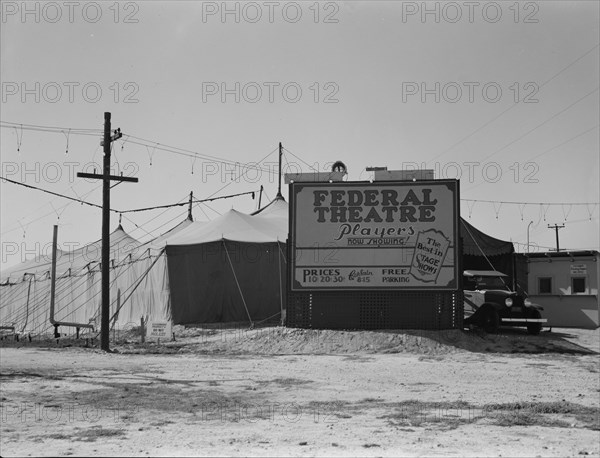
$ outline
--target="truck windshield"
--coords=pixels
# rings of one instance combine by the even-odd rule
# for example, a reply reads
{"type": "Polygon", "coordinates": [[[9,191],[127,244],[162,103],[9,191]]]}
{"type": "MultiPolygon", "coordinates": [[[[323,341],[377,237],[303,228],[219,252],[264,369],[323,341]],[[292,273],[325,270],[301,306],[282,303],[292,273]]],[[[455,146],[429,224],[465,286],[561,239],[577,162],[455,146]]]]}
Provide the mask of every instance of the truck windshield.
{"type": "Polygon", "coordinates": [[[481,290],[486,289],[508,289],[501,277],[477,277],[475,278],[477,289],[481,290]]]}

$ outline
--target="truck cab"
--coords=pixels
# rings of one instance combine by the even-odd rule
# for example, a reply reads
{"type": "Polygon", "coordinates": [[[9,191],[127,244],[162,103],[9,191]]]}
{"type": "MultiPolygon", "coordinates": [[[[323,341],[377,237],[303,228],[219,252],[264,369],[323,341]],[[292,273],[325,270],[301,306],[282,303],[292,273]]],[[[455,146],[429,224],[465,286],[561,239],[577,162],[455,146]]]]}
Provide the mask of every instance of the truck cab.
{"type": "Polygon", "coordinates": [[[494,333],[498,331],[501,326],[509,326],[526,327],[529,333],[536,335],[540,333],[542,326],[547,320],[541,317],[542,307],[532,303],[521,295],[511,290],[506,283],[506,275],[497,271],[466,270],[463,277],[464,311],[464,324],[470,327],[475,326],[482,328],[487,332],[494,333]]]}

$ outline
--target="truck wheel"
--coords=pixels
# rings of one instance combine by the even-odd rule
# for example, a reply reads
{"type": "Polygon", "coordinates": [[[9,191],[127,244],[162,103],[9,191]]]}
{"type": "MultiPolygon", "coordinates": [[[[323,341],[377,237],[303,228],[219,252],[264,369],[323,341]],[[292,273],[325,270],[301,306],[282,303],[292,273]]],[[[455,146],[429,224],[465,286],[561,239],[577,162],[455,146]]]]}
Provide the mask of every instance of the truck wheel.
{"type": "Polygon", "coordinates": [[[481,319],[480,326],[484,329],[486,333],[497,333],[499,329],[500,323],[500,319],[497,311],[492,307],[488,307],[485,311],[481,319]]]}
{"type": "MultiPolygon", "coordinates": [[[[535,322],[533,323],[528,323],[527,326],[528,333],[532,335],[538,335],[541,331],[542,327],[542,323],[535,322]]],[[[530,313],[530,318],[534,318],[537,319],[541,318],[541,315],[539,311],[534,309],[530,313]]]]}

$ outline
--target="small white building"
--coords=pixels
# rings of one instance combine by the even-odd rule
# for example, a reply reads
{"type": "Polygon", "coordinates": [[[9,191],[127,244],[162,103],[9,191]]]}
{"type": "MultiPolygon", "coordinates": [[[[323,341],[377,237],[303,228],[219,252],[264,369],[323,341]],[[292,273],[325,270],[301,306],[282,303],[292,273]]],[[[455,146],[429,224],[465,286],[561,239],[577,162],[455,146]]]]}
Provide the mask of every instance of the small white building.
{"type": "Polygon", "coordinates": [[[598,292],[600,281],[600,270],[598,266],[600,259],[600,253],[596,251],[562,251],[556,252],[531,253],[523,255],[527,266],[527,279],[529,300],[544,307],[542,316],[548,319],[547,326],[552,327],[572,327],[594,329],[600,326],[600,308],[598,292]]]}

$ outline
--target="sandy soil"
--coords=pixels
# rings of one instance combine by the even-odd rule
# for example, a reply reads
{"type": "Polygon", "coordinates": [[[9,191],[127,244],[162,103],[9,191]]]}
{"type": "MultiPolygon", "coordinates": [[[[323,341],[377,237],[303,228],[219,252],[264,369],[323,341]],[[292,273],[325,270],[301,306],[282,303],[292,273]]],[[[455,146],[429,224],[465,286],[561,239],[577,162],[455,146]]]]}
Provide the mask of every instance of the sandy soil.
{"type": "Polygon", "coordinates": [[[367,332],[302,330],[273,327],[256,329],[176,329],[176,342],[138,344],[134,333],[113,347],[119,352],[109,354],[68,341],[40,343],[4,343],[0,349],[1,411],[1,456],[102,455],[325,456],[599,456],[600,368],[600,344],[599,331],[558,329],[533,337],[517,329],[494,335],[454,331],[411,331],[367,332]]]}

